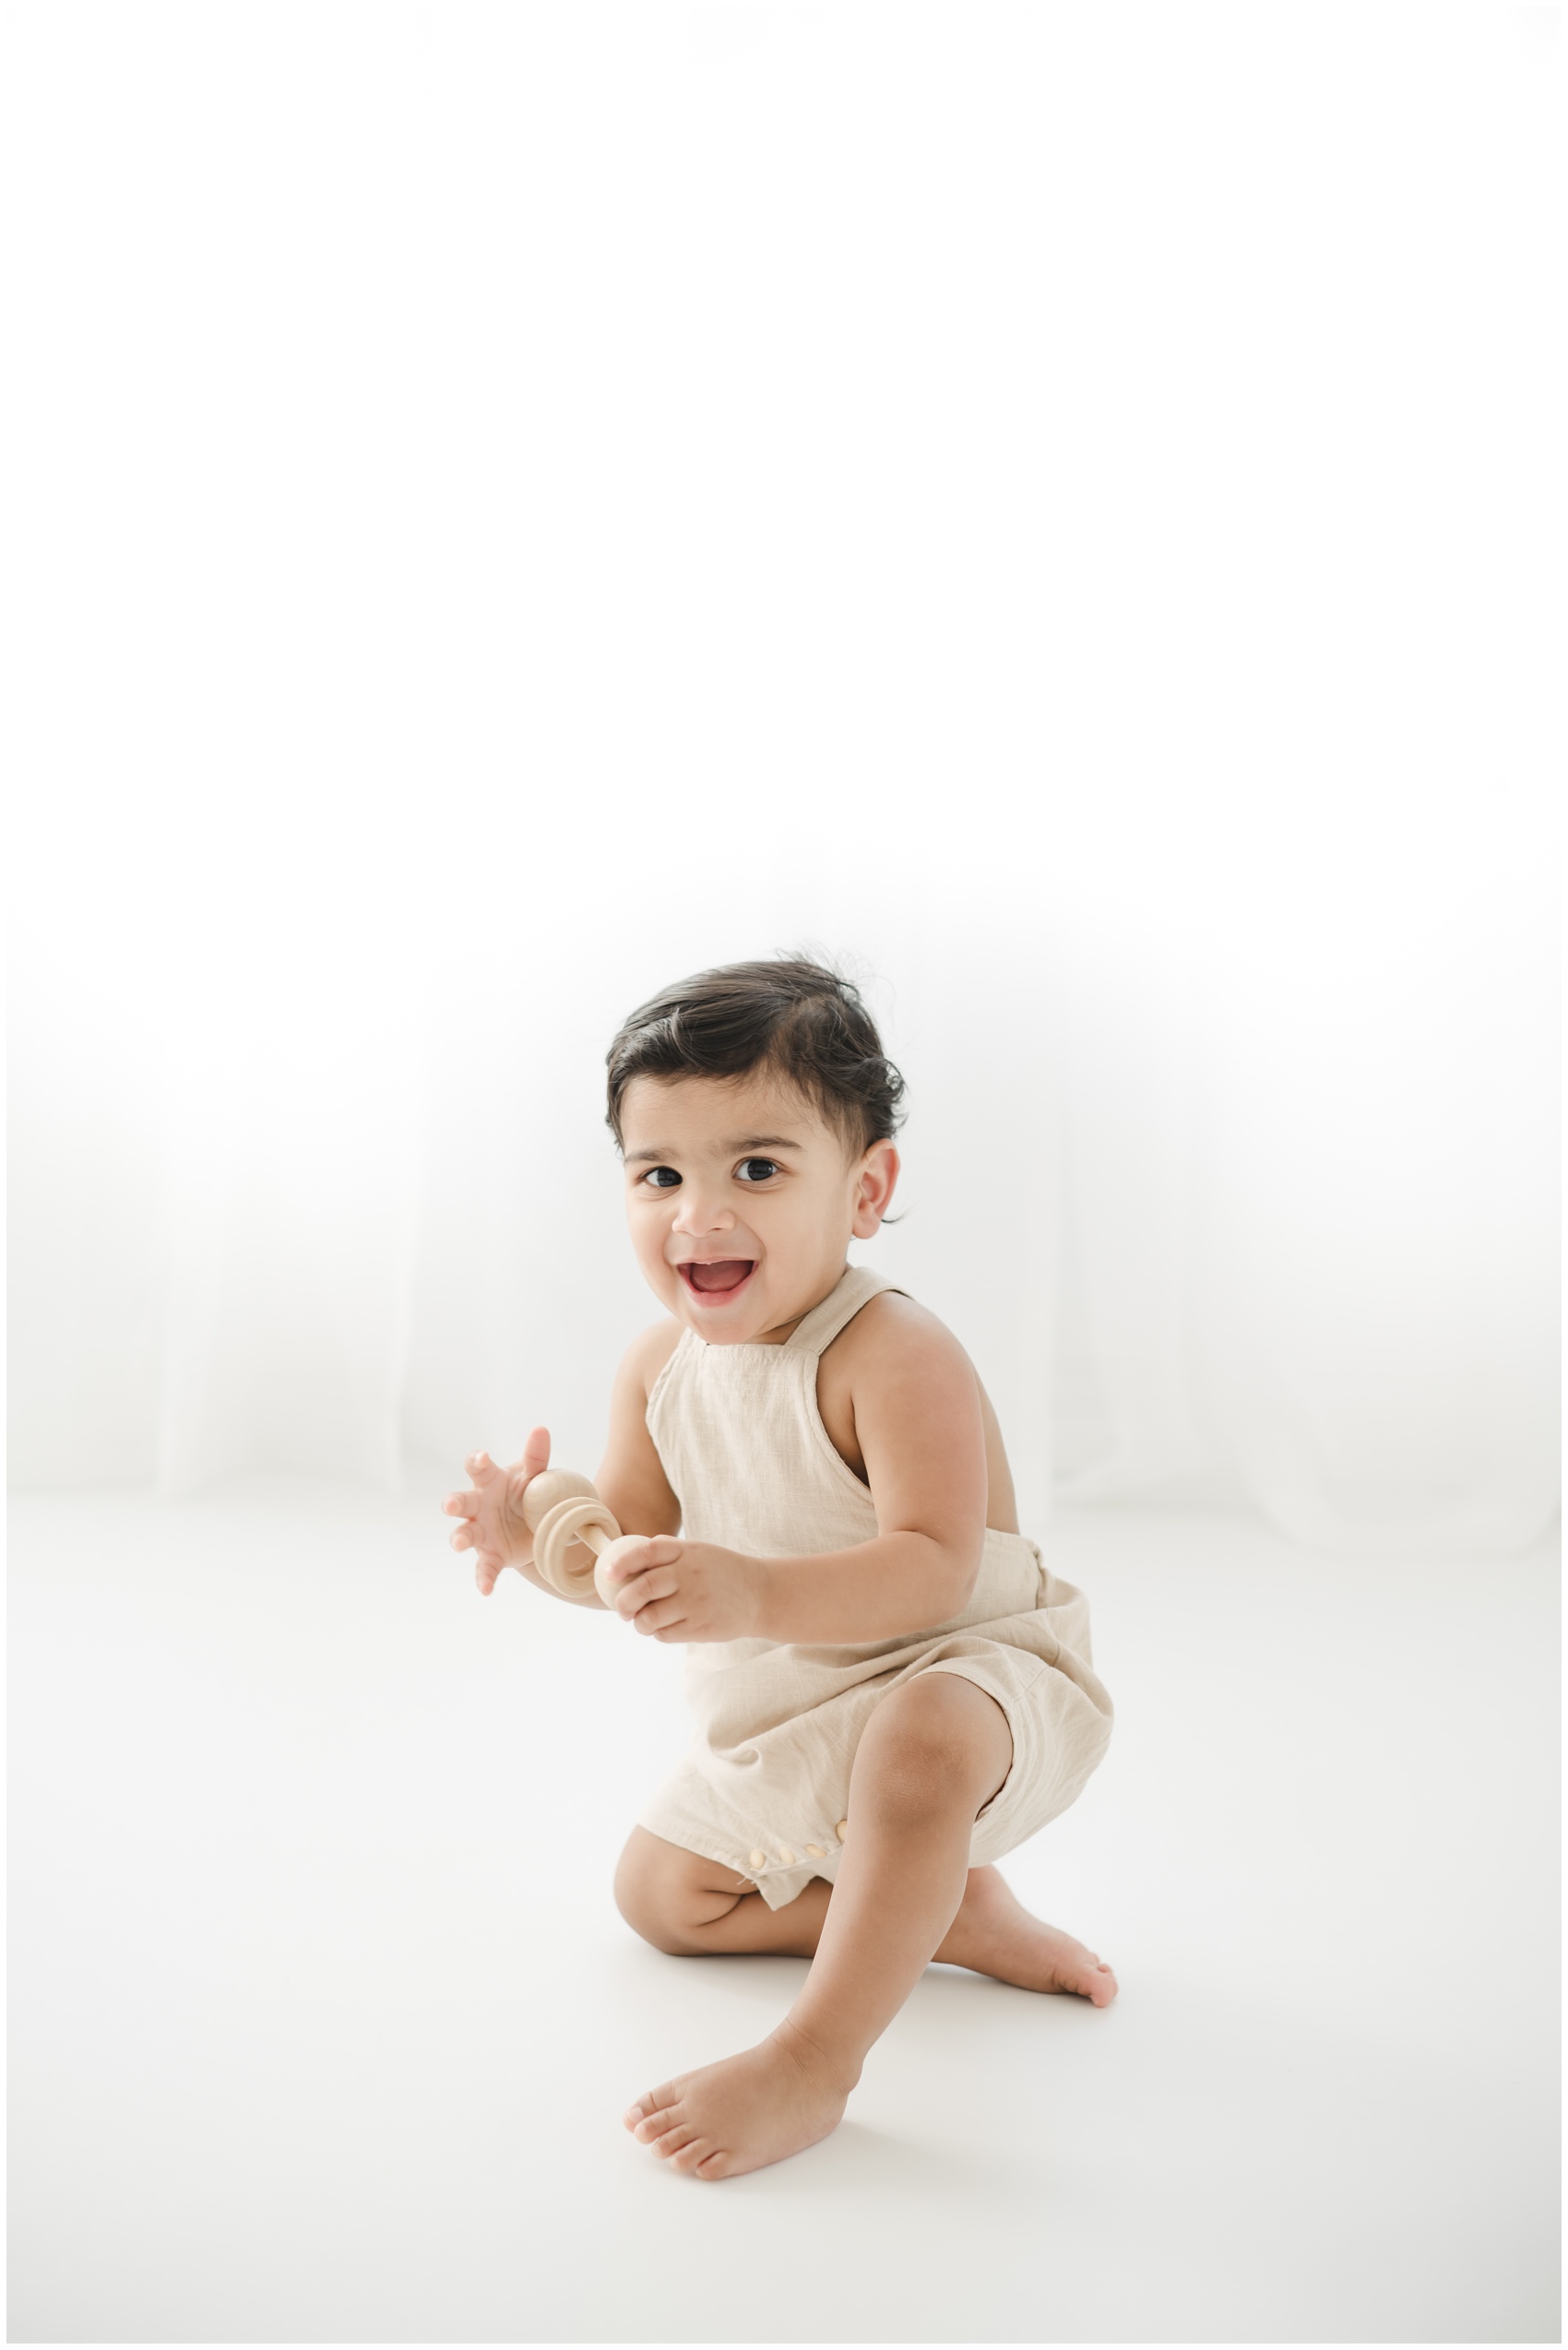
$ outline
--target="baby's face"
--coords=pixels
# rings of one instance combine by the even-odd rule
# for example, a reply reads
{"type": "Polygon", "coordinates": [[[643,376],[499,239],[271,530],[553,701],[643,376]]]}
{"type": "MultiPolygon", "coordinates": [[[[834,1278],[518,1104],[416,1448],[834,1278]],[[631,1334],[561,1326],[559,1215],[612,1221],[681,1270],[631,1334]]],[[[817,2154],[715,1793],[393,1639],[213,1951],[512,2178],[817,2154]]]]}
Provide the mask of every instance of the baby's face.
{"type": "Polygon", "coordinates": [[[799,1319],[830,1290],[844,1268],[848,1240],[874,1234],[891,1200],[898,1169],[897,1151],[886,1141],[855,1156],[806,1097],[770,1073],[737,1080],[634,1078],[623,1098],[622,1121],[629,1226],[639,1264],[653,1291],[678,1321],[712,1344],[782,1343],[799,1319]]]}

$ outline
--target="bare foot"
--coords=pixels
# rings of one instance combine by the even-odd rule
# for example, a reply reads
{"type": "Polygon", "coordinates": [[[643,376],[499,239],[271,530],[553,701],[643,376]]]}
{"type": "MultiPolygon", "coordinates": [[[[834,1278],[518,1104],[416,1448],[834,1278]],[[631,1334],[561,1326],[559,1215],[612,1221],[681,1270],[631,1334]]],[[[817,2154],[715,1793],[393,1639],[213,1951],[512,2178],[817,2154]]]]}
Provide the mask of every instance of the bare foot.
{"type": "Polygon", "coordinates": [[[940,1961],[962,1965],[1019,1987],[1038,1991],[1075,1994],[1102,2008],[1116,1997],[1118,1986],[1111,1967],[1071,1936],[1040,1921],[1026,1911],[994,1867],[970,1869],[960,1911],[934,1956],[940,1961]]]}
{"type": "Polygon", "coordinates": [[[638,2099],[624,2117],[626,2128],[673,2168],[708,2180],[739,2175],[793,2155],[829,2134],[841,2118],[854,2080],[833,2071],[817,2048],[786,2021],[765,2041],[740,2055],[683,2075],[638,2099]]]}

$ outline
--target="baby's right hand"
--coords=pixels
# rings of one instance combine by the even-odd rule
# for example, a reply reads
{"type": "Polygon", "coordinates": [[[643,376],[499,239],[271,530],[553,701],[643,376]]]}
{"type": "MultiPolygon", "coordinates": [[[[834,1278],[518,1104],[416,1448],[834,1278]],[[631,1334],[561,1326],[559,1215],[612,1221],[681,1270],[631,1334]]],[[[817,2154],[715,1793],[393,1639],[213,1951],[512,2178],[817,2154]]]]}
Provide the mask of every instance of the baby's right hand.
{"type": "Polygon", "coordinates": [[[490,1595],[502,1571],[509,1565],[522,1570],[531,1565],[533,1537],[522,1513],[522,1494],[529,1481],[549,1465],[550,1437],[547,1429],[536,1428],[528,1437],[521,1458],[510,1468],[501,1468],[482,1451],[469,1456],[465,1466],[474,1483],[469,1490],[448,1494],[442,1506],[445,1513],[464,1521],[449,1536],[452,1549],[474,1550],[476,1583],[482,1596],[490,1595]]]}

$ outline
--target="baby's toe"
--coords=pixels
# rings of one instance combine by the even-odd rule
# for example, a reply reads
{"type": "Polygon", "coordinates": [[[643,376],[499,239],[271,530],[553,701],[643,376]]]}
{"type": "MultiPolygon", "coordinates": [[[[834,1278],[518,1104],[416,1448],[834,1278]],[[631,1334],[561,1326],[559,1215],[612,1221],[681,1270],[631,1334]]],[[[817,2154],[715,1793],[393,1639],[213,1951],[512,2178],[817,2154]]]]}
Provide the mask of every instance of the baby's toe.
{"type": "Polygon", "coordinates": [[[659,2129],[668,2129],[678,2102],[674,2084],[671,2083],[639,2097],[627,2110],[624,2118],[624,2126],[646,2142],[647,2124],[656,2117],[660,2117],[659,2129]]]}
{"type": "Polygon", "coordinates": [[[671,2168],[686,2174],[700,2170],[703,2164],[716,2153],[713,2140],[707,2136],[693,2135],[671,2159],[671,2168]]]}
{"type": "Polygon", "coordinates": [[[659,2158],[665,2160],[676,2158],[696,2135],[694,2126],[684,2119],[659,2132],[658,2123],[665,2119],[661,2116],[649,2126],[653,2134],[643,2141],[659,2158]]]}

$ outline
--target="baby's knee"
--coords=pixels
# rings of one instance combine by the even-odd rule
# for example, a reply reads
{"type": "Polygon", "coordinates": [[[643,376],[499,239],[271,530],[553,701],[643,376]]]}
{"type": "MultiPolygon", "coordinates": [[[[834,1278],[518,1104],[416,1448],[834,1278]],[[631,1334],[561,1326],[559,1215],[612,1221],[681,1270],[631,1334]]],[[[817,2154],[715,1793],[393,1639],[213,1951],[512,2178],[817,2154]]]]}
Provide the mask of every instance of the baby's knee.
{"type": "Polygon", "coordinates": [[[999,1781],[1012,1763],[1012,1738],[1004,1712],[989,1694],[961,1677],[933,1671],[912,1679],[882,1701],[868,1725],[856,1757],[855,1793],[885,1809],[906,1810],[923,1817],[951,1802],[968,1807],[976,1783],[999,1781]]]}
{"type": "Polygon", "coordinates": [[[692,1881],[695,1857],[639,1828],[634,1830],[618,1863],[613,1887],[616,1905],[624,1919],[640,1937],[671,1956],[698,1954],[703,1947],[693,1932],[700,1891],[692,1881]]]}

